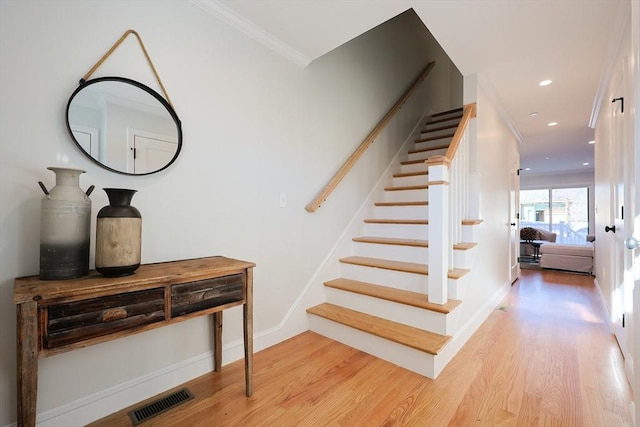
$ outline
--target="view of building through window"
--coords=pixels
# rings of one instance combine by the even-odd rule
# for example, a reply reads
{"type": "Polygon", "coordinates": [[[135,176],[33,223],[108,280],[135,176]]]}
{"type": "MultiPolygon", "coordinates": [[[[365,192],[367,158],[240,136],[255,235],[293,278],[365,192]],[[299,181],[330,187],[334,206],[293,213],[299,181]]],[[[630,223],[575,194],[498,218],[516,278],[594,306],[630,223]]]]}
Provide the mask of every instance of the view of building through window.
{"type": "Polygon", "coordinates": [[[576,188],[529,190],[520,190],[520,228],[531,227],[551,231],[557,234],[556,242],[568,244],[584,243],[589,232],[588,197],[588,187],[583,187],[576,188]]]}

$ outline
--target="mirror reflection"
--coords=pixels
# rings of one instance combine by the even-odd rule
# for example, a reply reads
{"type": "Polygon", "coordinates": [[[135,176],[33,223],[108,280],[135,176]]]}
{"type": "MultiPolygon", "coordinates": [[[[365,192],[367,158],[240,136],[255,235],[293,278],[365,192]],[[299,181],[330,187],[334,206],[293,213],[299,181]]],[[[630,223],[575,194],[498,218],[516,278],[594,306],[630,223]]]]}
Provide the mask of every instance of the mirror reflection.
{"type": "Polygon", "coordinates": [[[119,173],[135,175],[143,175],[157,172],[166,168],[175,160],[181,149],[182,137],[181,124],[175,112],[169,103],[155,91],[140,83],[129,79],[118,77],[104,77],[86,81],[75,90],[68,103],[66,115],[68,130],[76,143],[86,155],[105,168],[119,173]]]}

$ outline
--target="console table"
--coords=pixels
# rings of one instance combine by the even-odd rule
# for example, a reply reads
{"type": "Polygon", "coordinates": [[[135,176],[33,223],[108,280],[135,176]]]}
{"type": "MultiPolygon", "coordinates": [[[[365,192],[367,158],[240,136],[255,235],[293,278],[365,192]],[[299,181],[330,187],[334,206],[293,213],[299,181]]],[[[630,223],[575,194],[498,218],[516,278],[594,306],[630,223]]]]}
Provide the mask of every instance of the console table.
{"type": "Polygon", "coordinates": [[[82,278],[67,280],[43,281],[37,276],[17,278],[14,283],[14,302],[17,308],[17,406],[18,426],[36,426],[38,358],[53,355],[122,337],[203,315],[211,314],[213,319],[214,349],[214,370],[220,372],[222,353],[222,310],[236,306],[243,305],[245,382],[247,396],[252,396],[253,316],[253,271],[254,263],[222,257],[209,257],[195,259],[143,265],[132,275],[107,279],[94,271],[82,278]]]}

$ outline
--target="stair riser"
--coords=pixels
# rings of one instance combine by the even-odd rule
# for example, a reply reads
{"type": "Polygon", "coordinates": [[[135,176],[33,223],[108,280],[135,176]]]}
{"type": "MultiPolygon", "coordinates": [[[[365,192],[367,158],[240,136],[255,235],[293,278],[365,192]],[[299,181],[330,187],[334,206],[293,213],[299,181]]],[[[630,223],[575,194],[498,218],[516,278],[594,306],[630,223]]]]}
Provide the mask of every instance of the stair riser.
{"type": "Polygon", "coordinates": [[[408,153],[407,160],[411,161],[416,160],[426,160],[427,158],[440,155],[440,156],[446,154],[447,150],[446,148],[442,149],[432,150],[427,151],[409,154],[408,153]]]}
{"type": "Polygon", "coordinates": [[[416,144],[428,143],[432,145],[444,145],[448,144],[451,140],[453,138],[449,137],[445,137],[437,139],[426,141],[419,141],[420,138],[413,142],[416,144]]]}
{"type": "Polygon", "coordinates": [[[451,139],[452,138],[449,138],[445,140],[435,141],[428,141],[416,143],[414,143],[410,150],[419,150],[432,148],[436,147],[440,147],[444,145],[450,145],[451,139]]]}
{"type": "MultiPolygon", "coordinates": [[[[427,129],[424,130],[420,133],[419,138],[429,138],[441,136],[450,135],[454,133],[456,129],[446,129],[434,131],[430,130],[428,126],[427,129]]],[[[443,126],[439,124],[431,127],[435,128],[439,128],[443,126]]]]}
{"type": "Polygon", "coordinates": [[[394,224],[380,224],[364,223],[364,235],[368,236],[385,237],[404,239],[415,239],[428,240],[428,225],[416,225],[394,224]]]}
{"type": "MultiPolygon", "coordinates": [[[[456,124],[457,125],[460,121],[461,119],[458,114],[458,116],[449,119],[441,122],[432,123],[428,121],[426,123],[424,128],[426,129],[435,128],[456,124]]],[[[444,119],[446,117],[439,117],[438,120],[444,119]]]]}
{"type": "Polygon", "coordinates": [[[479,236],[478,237],[479,231],[479,229],[480,225],[463,225],[462,228],[462,241],[467,242],[478,242],[479,236]]]}
{"type": "Polygon", "coordinates": [[[325,336],[349,346],[360,350],[384,360],[432,379],[434,378],[435,356],[393,342],[349,327],[314,315],[310,315],[310,329],[319,334],[325,336]]]}
{"type": "Polygon", "coordinates": [[[374,218],[403,219],[428,219],[428,205],[423,205],[419,206],[388,206],[382,207],[378,206],[374,208],[373,213],[374,218]]]}
{"type": "Polygon", "coordinates": [[[384,201],[391,202],[400,202],[421,201],[428,200],[428,189],[419,189],[415,190],[408,190],[386,191],[384,193],[384,201]]]}
{"type": "Polygon", "coordinates": [[[341,277],[354,280],[385,286],[417,292],[427,293],[428,289],[428,276],[424,275],[363,266],[341,263],[341,277]]]}
{"type": "Polygon", "coordinates": [[[428,261],[428,248],[420,247],[415,247],[396,245],[370,243],[354,242],[354,251],[355,255],[359,256],[384,259],[391,260],[426,264],[428,261]]]}
{"type": "Polygon", "coordinates": [[[462,112],[460,111],[456,111],[458,112],[454,112],[437,116],[432,117],[427,119],[427,124],[431,119],[433,120],[437,120],[450,119],[460,121],[462,116],[462,112]]]}
{"type": "Polygon", "coordinates": [[[447,290],[448,294],[448,298],[451,299],[464,300],[464,295],[467,287],[468,275],[456,280],[452,279],[448,279],[448,286],[447,290]]]}
{"type": "MultiPolygon", "coordinates": [[[[447,335],[447,315],[445,314],[393,302],[333,288],[327,287],[327,302],[357,311],[396,322],[443,335],[447,335]]],[[[423,295],[426,301],[427,296],[423,295]]]]}
{"type": "Polygon", "coordinates": [[[424,185],[428,184],[428,175],[419,175],[415,176],[394,177],[391,184],[395,187],[405,186],[424,185]]]}
{"type": "Polygon", "coordinates": [[[475,252],[475,248],[471,249],[463,250],[454,250],[454,256],[453,260],[454,264],[453,267],[467,269],[471,269],[473,262],[475,252]]]}
{"type": "Polygon", "coordinates": [[[400,170],[401,173],[424,172],[429,170],[427,166],[426,163],[422,162],[421,163],[405,165],[401,165],[400,170]]]}

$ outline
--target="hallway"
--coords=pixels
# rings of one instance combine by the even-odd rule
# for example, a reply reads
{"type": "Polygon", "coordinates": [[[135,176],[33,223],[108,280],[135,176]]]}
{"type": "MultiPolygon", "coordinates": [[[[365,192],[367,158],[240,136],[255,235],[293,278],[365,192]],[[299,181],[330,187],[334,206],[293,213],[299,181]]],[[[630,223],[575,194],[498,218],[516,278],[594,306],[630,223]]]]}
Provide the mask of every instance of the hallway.
{"type": "MultiPolygon", "coordinates": [[[[623,371],[622,357],[604,319],[604,314],[591,276],[550,271],[523,270],[507,296],[435,381],[423,377],[313,333],[307,332],[256,354],[254,360],[254,395],[250,399],[244,396],[243,366],[241,361],[224,366],[221,373],[205,375],[186,384],[196,397],[182,406],[147,421],[144,425],[169,426],[316,426],[337,425],[360,426],[576,426],[631,426],[629,404],[632,399],[630,388],[623,371]]],[[[99,426],[130,426],[130,422],[124,410],[92,425],[99,426]]]]}

